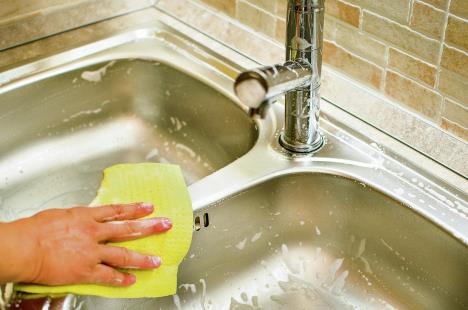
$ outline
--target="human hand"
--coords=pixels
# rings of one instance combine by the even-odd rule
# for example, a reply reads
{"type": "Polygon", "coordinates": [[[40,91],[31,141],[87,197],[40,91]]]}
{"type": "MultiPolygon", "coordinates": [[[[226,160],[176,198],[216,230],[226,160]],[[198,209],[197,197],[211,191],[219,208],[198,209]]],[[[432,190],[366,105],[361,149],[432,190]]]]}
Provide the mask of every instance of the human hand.
{"type": "Polygon", "coordinates": [[[115,286],[127,286],[135,283],[135,277],[131,274],[119,271],[114,268],[152,269],[160,267],[161,261],[159,257],[132,252],[124,248],[106,245],[105,242],[114,242],[131,240],[167,231],[172,227],[171,220],[164,218],[152,218],[136,220],[153,213],[153,205],[142,203],[123,205],[113,205],[97,207],[78,207],[67,209],[52,209],[41,212],[29,218],[22,219],[14,222],[0,224],[0,233],[3,245],[0,249],[0,283],[11,282],[22,282],[51,285],[77,284],[81,283],[110,285],[115,286]]]}

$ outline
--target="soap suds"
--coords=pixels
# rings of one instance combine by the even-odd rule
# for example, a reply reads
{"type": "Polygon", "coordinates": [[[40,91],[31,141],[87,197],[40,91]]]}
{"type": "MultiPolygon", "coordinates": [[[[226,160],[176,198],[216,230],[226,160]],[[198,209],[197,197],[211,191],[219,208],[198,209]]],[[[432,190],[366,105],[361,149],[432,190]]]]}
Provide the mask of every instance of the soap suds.
{"type": "Polygon", "coordinates": [[[262,236],[262,232],[259,232],[255,234],[251,239],[251,241],[252,243],[256,241],[262,236]]]}
{"type": "Polygon", "coordinates": [[[337,295],[341,294],[342,291],[346,282],[346,279],[350,273],[346,270],[339,275],[333,283],[332,286],[332,293],[336,294],[337,295]]]}
{"type": "Polygon", "coordinates": [[[245,246],[247,239],[246,237],[245,239],[244,239],[235,245],[235,247],[239,250],[243,250],[245,246]]]}
{"type": "Polygon", "coordinates": [[[187,146],[183,144],[178,143],[177,145],[176,143],[176,149],[180,150],[186,153],[191,157],[194,158],[196,157],[196,153],[192,149],[187,146]]]}
{"type": "Polygon", "coordinates": [[[206,298],[206,281],[204,279],[200,279],[199,281],[202,285],[202,290],[201,301],[200,299],[202,309],[205,310],[206,308],[205,304],[206,298]]]}
{"type": "Polygon", "coordinates": [[[183,288],[187,291],[189,290],[194,294],[196,293],[197,289],[196,290],[196,285],[194,284],[185,283],[187,284],[183,284],[179,285],[179,289],[182,288],[183,288]]]}
{"type": "Polygon", "coordinates": [[[0,310],[3,310],[8,308],[10,304],[11,299],[13,295],[13,283],[7,283],[4,288],[4,292],[2,292],[1,286],[0,289],[0,310]]]}
{"type": "Polygon", "coordinates": [[[159,150],[156,148],[152,148],[154,149],[151,149],[145,157],[145,160],[151,160],[149,159],[154,158],[158,156],[159,154],[159,150]]]}
{"type": "Polygon", "coordinates": [[[116,61],[112,61],[103,67],[95,71],[85,71],[81,74],[81,78],[90,82],[94,82],[95,83],[100,82],[105,75],[108,68],[114,65],[116,61]]]}
{"type": "Polygon", "coordinates": [[[179,296],[177,295],[173,295],[173,300],[175,305],[178,310],[182,310],[182,309],[179,296]]]}

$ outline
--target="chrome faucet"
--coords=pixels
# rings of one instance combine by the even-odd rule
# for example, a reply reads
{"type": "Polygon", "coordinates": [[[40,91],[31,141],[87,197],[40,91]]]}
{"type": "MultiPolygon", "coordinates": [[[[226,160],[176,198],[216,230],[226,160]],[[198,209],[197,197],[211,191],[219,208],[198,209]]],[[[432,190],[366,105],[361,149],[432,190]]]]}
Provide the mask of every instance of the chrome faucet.
{"type": "Polygon", "coordinates": [[[322,59],[324,12],[324,0],[288,0],[286,40],[286,63],[263,67],[241,73],[235,81],[235,91],[240,100],[249,107],[252,115],[258,114],[263,117],[268,107],[279,96],[285,93],[285,127],[280,137],[280,142],[283,147],[293,152],[308,153],[317,151],[323,144],[323,138],[319,131],[320,91],[322,59]]]}

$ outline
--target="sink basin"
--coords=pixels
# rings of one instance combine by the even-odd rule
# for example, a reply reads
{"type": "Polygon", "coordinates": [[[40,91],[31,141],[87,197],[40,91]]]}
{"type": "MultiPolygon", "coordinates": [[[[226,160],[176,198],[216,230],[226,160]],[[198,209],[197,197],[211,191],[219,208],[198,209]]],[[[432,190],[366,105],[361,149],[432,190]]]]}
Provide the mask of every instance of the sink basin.
{"type": "MultiPolygon", "coordinates": [[[[195,234],[191,250],[181,267],[178,298],[183,309],[460,309],[468,307],[468,252],[463,244],[395,200],[361,183],[341,177],[325,174],[303,173],[278,177],[248,189],[226,200],[198,211],[201,216],[208,213],[209,227],[204,227],[202,219],[201,227],[195,234]]],[[[164,299],[112,301],[113,307],[121,309],[170,309],[175,307],[173,297],[164,299]]],[[[110,306],[109,300],[89,297],[84,299],[83,309],[103,309],[110,306]]]]}
{"type": "MultiPolygon", "coordinates": [[[[0,146],[0,220],[13,220],[47,208],[71,206],[91,202],[100,181],[102,169],[115,163],[149,161],[170,162],[180,165],[187,180],[194,210],[194,236],[191,250],[180,267],[178,295],[159,299],[108,299],[86,296],[70,296],[46,301],[54,309],[210,309],[466,309],[468,305],[468,209],[466,183],[455,185],[453,174],[417,152],[323,100],[320,128],[326,139],[326,145],[314,156],[291,154],[279,146],[278,139],[284,120],[284,107],[276,103],[262,119],[251,120],[232,92],[233,80],[241,70],[259,65],[161,13],[161,22],[18,68],[0,75],[0,146]],[[193,38],[211,48],[198,45],[193,38]]],[[[20,302],[23,309],[35,309],[42,306],[44,299],[20,302]]]]}
{"type": "Polygon", "coordinates": [[[0,130],[3,134],[0,138],[0,194],[3,202],[0,220],[9,220],[29,215],[40,210],[87,203],[93,199],[101,179],[103,169],[114,164],[125,162],[157,162],[180,164],[188,185],[229,164],[247,152],[254,144],[258,136],[255,122],[250,119],[242,109],[223,94],[197,79],[167,64],[158,61],[122,59],[108,62],[103,62],[58,74],[0,94],[0,130]]]}

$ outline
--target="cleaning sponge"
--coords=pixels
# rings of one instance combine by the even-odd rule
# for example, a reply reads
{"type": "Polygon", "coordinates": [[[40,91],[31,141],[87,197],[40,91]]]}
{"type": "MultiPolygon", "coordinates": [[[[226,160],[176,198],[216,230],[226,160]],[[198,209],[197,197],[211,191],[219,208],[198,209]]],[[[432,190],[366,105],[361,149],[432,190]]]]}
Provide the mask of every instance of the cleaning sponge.
{"type": "Polygon", "coordinates": [[[17,286],[16,290],[30,293],[49,294],[56,294],[67,293],[117,298],[128,298],[161,297],[175,294],[177,289],[177,276],[178,266],[188,252],[192,238],[193,213],[189,194],[179,167],[174,165],[150,163],[140,164],[121,164],[107,168],[104,172],[104,177],[97,195],[91,205],[95,206],[99,205],[115,203],[148,202],[155,206],[155,212],[148,217],[166,217],[171,219],[173,223],[172,229],[165,233],[131,241],[112,243],[141,253],[160,256],[163,263],[158,269],[150,270],[130,270],[138,278],[136,283],[129,287],[111,287],[96,285],[78,285],[56,286],[24,285],[17,286]]]}

